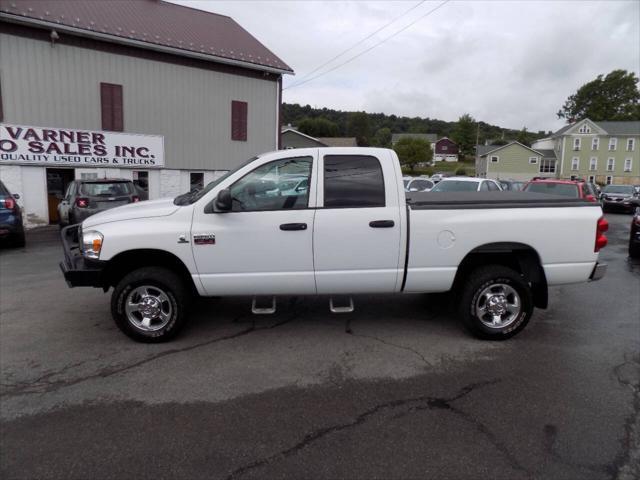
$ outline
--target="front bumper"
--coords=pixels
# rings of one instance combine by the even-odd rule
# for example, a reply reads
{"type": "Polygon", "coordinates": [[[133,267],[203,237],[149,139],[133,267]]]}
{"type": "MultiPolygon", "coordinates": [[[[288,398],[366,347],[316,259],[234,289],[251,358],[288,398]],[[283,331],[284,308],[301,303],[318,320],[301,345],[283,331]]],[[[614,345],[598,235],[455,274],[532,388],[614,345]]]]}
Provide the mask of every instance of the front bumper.
{"type": "Polygon", "coordinates": [[[65,258],[60,264],[61,271],[69,287],[79,287],[84,286],[100,288],[104,288],[105,283],[103,274],[106,262],[95,260],[89,260],[82,256],[77,239],[78,238],[80,223],[63,228],[61,231],[61,239],[65,258]]]}
{"type": "Polygon", "coordinates": [[[607,264],[599,263],[597,262],[589,278],[591,281],[595,281],[599,280],[605,276],[607,269],[607,264]]]}

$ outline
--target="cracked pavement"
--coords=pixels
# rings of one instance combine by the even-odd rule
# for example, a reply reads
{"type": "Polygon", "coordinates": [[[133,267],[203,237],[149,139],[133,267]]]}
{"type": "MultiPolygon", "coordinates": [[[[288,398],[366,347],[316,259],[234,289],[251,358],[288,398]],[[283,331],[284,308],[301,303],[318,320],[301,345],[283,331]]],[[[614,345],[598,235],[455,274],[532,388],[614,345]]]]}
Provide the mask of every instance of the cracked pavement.
{"type": "Polygon", "coordinates": [[[325,298],[281,298],[275,316],[251,316],[249,298],[198,300],[191,322],[177,341],[160,345],[135,344],[116,329],[109,315],[109,295],[93,289],[67,289],[57,266],[61,253],[54,230],[32,232],[26,250],[0,251],[0,474],[6,479],[165,478],[241,479],[260,478],[498,478],[635,479],[640,477],[640,262],[625,257],[630,216],[611,214],[610,243],[601,256],[611,266],[601,282],[552,288],[549,311],[537,311],[526,331],[508,342],[488,343],[469,338],[445,307],[445,296],[357,296],[354,314],[331,315],[325,298]]]}

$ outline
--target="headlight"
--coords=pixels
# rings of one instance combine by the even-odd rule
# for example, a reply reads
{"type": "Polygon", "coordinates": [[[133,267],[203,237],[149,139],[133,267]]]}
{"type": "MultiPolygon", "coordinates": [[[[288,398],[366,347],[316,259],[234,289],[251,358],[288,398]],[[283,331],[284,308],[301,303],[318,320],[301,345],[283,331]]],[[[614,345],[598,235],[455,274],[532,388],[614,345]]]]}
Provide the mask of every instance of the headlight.
{"type": "Polygon", "coordinates": [[[85,257],[93,259],[98,259],[100,254],[101,249],[103,240],[103,235],[96,231],[88,231],[82,233],[82,252],[85,257]]]}

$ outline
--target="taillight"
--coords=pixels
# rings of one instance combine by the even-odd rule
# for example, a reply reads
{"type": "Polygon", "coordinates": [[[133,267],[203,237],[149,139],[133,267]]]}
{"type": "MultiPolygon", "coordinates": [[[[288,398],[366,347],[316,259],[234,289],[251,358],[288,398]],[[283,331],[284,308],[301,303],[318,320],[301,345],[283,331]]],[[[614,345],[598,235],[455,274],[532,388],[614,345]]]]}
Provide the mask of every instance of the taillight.
{"type": "Polygon", "coordinates": [[[89,199],[85,198],[77,198],[76,201],[76,206],[80,208],[87,208],[89,204],[89,199]]]}
{"type": "Polygon", "coordinates": [[[594,252],[598,252],[607,245],[608,240],[604,233],[608,230],[609,226],[608,221],[604,217],[600,217],[597,222],[594,252]]]}
{"type": "Polygon", "coordinates": [[[139,202],[140,200],[140,198],[139,197],[134,195],[133,197],[132,195],[132,202],[139,202]]]}
{"type": "Polygon", "coordinates": [[[584,198],[588,201],[592,202],[596,202],[596,197],[594,195],[590,194],[589,194],[584,198]]]}
{"type": "Polygon", "coordinates": [[[14,198],[8,197],[4,199],[4,207],[7,209],[12,210],[16,207],[16,203],[14,198]]]}

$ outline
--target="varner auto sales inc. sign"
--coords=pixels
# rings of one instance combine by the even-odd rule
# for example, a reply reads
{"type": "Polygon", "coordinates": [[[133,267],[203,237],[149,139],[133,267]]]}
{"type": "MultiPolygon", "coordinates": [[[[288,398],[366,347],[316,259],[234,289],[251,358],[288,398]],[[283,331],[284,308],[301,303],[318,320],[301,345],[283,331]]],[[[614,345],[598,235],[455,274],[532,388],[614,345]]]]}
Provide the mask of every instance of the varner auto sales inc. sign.
{"type": "Polygon", "coordinates": [[[147,168],[164,166],[164,136],[158,136],[123,133],[119,132],[76,130],[70,129],[0,124],[0,165],[9,163],[18,164],[40,164],[82,167],[139,167],[147,168]]]}

